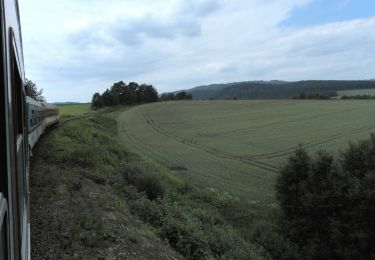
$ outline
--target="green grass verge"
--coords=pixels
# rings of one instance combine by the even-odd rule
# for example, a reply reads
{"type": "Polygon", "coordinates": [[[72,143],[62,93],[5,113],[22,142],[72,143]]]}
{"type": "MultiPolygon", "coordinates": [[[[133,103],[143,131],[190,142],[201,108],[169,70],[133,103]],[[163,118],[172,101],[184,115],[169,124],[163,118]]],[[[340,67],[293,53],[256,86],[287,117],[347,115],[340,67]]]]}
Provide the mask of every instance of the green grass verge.
{"type": "Polygon", "coordinates": [[[67,116],[77,116],[85,114],[91,112],[91,103],[84,103],[80,104],[74,104],[62,105],[58,105],[59,111],[60,116],[64,117],[67,116]]]}
{"type": "Polygon", "coordinates": [[[33,151],[32,166],[30,177],[31,197],[31,221],[32,255],[33,259],[46,259],[51,257],[63,259],[182,259],[180,255],[170,248],[168,244],[160,239],[153,228],[139,220],[129,207],[129,203],[124,198],[124,194],[115,188],[116,180],[120,175],[120,170],[131,162],[135,157],[117,139],[117,123],[112,119],[102,115],[102,110],[80,120],[72,121],[49,131],[42,137],[33,151]]]}
{"type": "Polygon", "coordinates": [[[256,204],[242,202],[225,193],[198,188],[166,167],[154,161],[143,158],[132,151],[119,140],[118,134],[119,124],[114,120],[125,108],[118,110],[101,110],[87,118],[71,122],[51,133],[53,141],[53,146],[49,147],[49,152],[41,155],[46,163],[57,163],[67,169],[84,168],[85,176],[100,185],[105,185],[110,187],[123,197],[129,206],[131,211],[153,227],[160,238],[166,241],[180,253],[189,259],[262,259],[267,257],[267,253],[256,242],[252,241],[252,234],[258,220],[262,218],[261,211],[256,204]]]}

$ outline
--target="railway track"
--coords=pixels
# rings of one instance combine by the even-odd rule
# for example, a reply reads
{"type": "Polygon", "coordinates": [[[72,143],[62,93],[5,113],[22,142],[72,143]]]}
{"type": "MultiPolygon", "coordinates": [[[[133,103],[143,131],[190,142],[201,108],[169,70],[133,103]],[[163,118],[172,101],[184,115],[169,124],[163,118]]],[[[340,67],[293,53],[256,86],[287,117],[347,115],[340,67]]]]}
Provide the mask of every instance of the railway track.
{"type": "Polygon", "coordinates": [[[89,117],[89,115],[85,115],[83,116],[78,116],[62,120],[59,121],[58,124],[54,125],[54,127],[58,127],[66,124],[72,121],[83,119],[89,117]]]}

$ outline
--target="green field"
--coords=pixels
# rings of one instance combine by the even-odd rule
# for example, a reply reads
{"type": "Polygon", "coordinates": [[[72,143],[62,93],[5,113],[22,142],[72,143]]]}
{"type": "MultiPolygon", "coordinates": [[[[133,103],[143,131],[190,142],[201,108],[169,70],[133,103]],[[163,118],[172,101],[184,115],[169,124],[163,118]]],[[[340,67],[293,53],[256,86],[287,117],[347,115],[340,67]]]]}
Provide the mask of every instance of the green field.
{"type": "Polygon", "coordinates": [[[121,136],[129,146],[149,158],[157,161],[192,182],[203,187],[216,189],[236,196],[249,202],[272,202],[274,198],[274,183],[280,167],[299,144],[303,144],[309,151],[324,149],[334,152],[347,146],[349,141],[368,137],[375,129],[374,115],[375,107],[372,101],[343,101],[339,100],[323,101],[313,101],[280,100],[276,101],[202,101],[157,103],[135,107],[119,115],[119,130],[121,136]]]}
{"type": "Polygon", "coordinates": [[[375,89],[360,89],[358,90],[352,90],[338,91],[338,95],[339,97],[347,95],[346,96],[366,95],[375,95],[375,89]]]}
{"type": "Polygon", "coordinates": [[[62,105],[58,105],[59,111],[60,116],[74,116],[81,115],[86,113],[91,112],[91,103],[82,103],[80,104],[74,104],[62,105]]]}

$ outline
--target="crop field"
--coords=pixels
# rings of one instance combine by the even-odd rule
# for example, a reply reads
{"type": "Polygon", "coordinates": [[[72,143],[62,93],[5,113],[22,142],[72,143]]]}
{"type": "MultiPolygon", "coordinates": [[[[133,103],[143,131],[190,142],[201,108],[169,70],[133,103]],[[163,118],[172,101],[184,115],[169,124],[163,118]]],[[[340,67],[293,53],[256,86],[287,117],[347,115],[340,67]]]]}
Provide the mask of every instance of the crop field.
{"type": "Polygon", "coordinates": [[[91,111],[91,103],[84,103],[80,104],[72,104],[62,105],[58,105],[60,116],[74,116],[81,115],[87,113],[91,111]]]}
{"type": "Polygon", "coordinates": [[[345,95],[348,96],[365,95],[375,95],[375,89],[361,89],[357,90],[352,90],[338,91],[338,96],[340,97],[345,95]]]}
{"type": "Polygon", "coordinates": [[[347,147],[349,142],[368,137],[371,132],[375,132],[375,123],[374,119],[375,107],[373,101],[342,100],[318,101],[278,100],[276,101],[210,101],[164,102],[135,107],[119,115],[119,129],[120,135],[128,145],[146,157],[157,161],[194,184],[228,193],[250,202],[272,202],[274,198],[274,184],[280,168],[300,143],[310,151],[324,149],[336,153],[338,149],[347,147]]]}

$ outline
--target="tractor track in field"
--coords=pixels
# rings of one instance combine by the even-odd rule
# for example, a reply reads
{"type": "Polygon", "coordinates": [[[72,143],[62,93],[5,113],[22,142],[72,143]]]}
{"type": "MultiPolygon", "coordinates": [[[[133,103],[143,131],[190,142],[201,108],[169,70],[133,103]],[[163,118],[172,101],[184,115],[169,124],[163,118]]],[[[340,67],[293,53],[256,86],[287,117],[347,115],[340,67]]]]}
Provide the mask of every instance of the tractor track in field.
{"type": "Polygon", "coordinates": [[[176,141],[186,145],[191,146],[199,150],[204,151],[214,156],[221,158],[239,161],[243,163],[248,164],[261,169],[275,173],[276,173],[280,172],[278,168],[263,162],[254,161],[254,160],[246,158],[239,158],[235,156],[228,154],[222,152],[205,146],[199,145],[190,141],[185,141],[189,139],[183,139],[180,137],[176,135],[170,133],[165,130],[157,124],[154,121],[149,115],[143,114],[144,119],[145,119],[147,124],[151,126],[154,130],[163,135],[176,141]]]}
{"type": "MultiPolygon", "coordinates": [[[[314,119],[326,117],[336,113],[338,112],[331,112],[329,113],[321,114],[317,115],[313,115],[304,117],[300,117],[288,120],[275,121],[266,123],[259,125],[248,127],[243,128],[232,131],[233,130],[229,131],[216,132],[214,133],[223,136],[233,135],[233,133],[238,134],[246,134],[254,130],[264,129],[266,127],[271,127],[276,125],[279,126],[280,124],[287,125],[291,123],[307,121],[314,119]]],[[[349,109],[341,110],[340,113],[343,113],[356,110],[358,110],[361,108],[358,108],[354,109],[349,109]]]]}
{"type": "MultiPolygon", "coordinates": [[[[296,148],[295,146],[282,150],[275,152],[262,154],[251,156],[242,156],[225,153],[209,147],[201,145],[198,145],[196,141],[192,141],[188,138],[182,138],[176,135],[170,133],[155,123],[151,116],[144,114],[143,116],[147,123],[156,131],[163,135],[173,139],[179,142],[196,148],[204,151],[217,157],[228,159],[236,160],[269,171],[277,173],[280,170],[276,167],[266,163],[257,161],[257,160],[261,159],[272,159],[288,155],[293,152],[296,148]]],[[[326,137],[317,142],[309,142],[305,144],[302,144],[302,147],[307,148],[312,148],[334,140],[344,137],[370,130],[375,129],[375,125],[369,125],[363,127],[346,131],[326,137]]]]}
{"type": "MultiPolygon", "coordinates": [[[[172,167],[171,163],[170,165],[171,160],[168,160],[169,156],[164,156],[159,153],[156,152],[147,145],[136,138],[127,131],[124,125],[123,125],[119,132],[121,133],[128,138],[129,141],[136,145],[137,149],[147,156],[147,155],[154,160],[158,162],[168,168],[172,167]]],[[[237,182],[227,178],[224,177],[226,176],[219,176],[215,174],[204,174],[204,172],[198,171],[193,169],[187,165],[180,163],[188,168],[185,169],[197,176],[204,176],[204,178],[207,178],[211,180],[216,180],[220,182],[224,182],[232,185],[237,185],[238,183],[237,182]]],[[[243,171],[238,171],[243,174],[247,174],[247,172],[243,171]]],[[[174,159],[174,166],[176,166],[176,159],[174,159]]],[[[230,168],[223,166],[226,169],[231,170],[230,168]]]]}
{"type": "MultiPolygon", "coordinates": [[[[342,132],[341,133],[332,135],[325,138],[322,138],[320,141],[316,142],[308,142],[300,145],[304,148],[310,148],[318,146],[323,144],[337,139],[355,134],[361,133],[361,132],[373,129],[375,129],[375,125],[370,125],[368,126],[367,126],[342,132]]],[[[280,157],[285,156],[293,152],[296,148],[297,147],[291,147],[286,149],[278,151],[279,152],[261,154],[252,156],[239,156],[240,158],[247,159],[247,158],[254,159],[272,159],[280,157]]]]}

